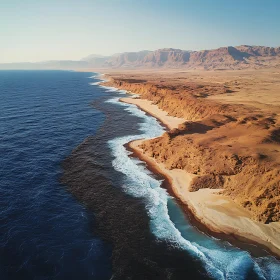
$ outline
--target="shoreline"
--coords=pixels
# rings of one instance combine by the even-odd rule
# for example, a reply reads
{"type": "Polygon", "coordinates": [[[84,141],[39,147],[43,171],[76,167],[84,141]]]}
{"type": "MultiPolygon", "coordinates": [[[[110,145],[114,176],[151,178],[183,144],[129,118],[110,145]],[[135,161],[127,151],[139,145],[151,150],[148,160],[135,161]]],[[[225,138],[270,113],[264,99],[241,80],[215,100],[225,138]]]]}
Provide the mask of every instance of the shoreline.
{"type": "MultiPolygon", "coordinates": [[[[215,237],[228,241],[240,248],[248,251],[253,255],[261,256],[268,255],[272,255],[279,259],[280,257],[280,242],[278,237],[280,234],[280,223],[263,224],[255,221],[250,218],[250,213],[226,196],[214,194],[221,190],[205,189],[201,189],[195,192],[189,192],[188,187],[194,175],[180,169],[167,170],[162,163],[158,163],[152,158],[144,154],[138,146],[141,142],[149,139],[142,139],[130,142],[125,145],[133,154],[136,157],[147,164],[147,168],[163,177],[167,189],[180,203],[185,212],[187,212],[192,223],[200,230],[215,237]]],[[[121,98],[119,101],[135,105],[142,110],[156,118],[166,127],[170,130],[179,126],[177,125],[187,120],[181,119],[175,121],[162,110],[157,108],[156,112],[151,112],[151,101],[142,99],[128,98],[121,98]],[[159,113],[159,118],[156,114],[159,113]]]]}
{"type": "Polygon", "coordinates": [[[165,127],[169,130],[171,130],[178,127],[178,126],[186,121],[185,119],[176,117],[169,116],[168,113],[158,108],[158,106],[152,103],[152,101],[136,98],[124,97],[126,98],[120,98],[119,102],[122,102],[135,105],[141,110],[147,113],[155,118],[165,127]]]}

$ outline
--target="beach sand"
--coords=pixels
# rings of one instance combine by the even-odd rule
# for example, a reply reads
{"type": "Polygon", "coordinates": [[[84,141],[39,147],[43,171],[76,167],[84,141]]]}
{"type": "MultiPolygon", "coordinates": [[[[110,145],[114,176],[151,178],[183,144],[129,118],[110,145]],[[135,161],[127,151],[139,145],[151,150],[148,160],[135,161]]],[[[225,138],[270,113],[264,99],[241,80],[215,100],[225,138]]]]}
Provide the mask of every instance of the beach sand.
{"type": "Polygon", "coordinates": [[[186,119],[169,116],[168,113],[159,108],[158,106],[153,104],[152,101],[136,98],[121,98],[120,101],[123,102],[136,105],[137,106],[144,111],[148,113],[156,118],[164,124],[170,130],[178,127],[181,123],[185,122],[185,120],[186,119]]]}
{"type": "MultiPolygon", "coordinates": [[[[132,141],[128,146],[136,155],[141,154],[140,158],[148,164],[153,165],[156,170],[169,179],[173,192],[192,212],[197,220],[208,228],[213,232],[233,235],[241,240],[251,241],[260,244],[276,255],[280,257],[280,222],[275,222],[264,224],[253,220],[249,211],[240,206],[228,197],[218,194],[221,190],[217,189],[201,189],[195,192],[190,192],[189,189],[191,181],[196,175],[187,172],[181,169],[175,169],[169,170],[161,163],[157,163],[154,158],[148,156],[138,147],[142,142],[147,139],[132,141]]],[[[130,98],[122,98],[121,101],[136,105],[143,110],[157,118],[166,126],[170,129],[175,128],[186,120],[170,116],[165,112],[147,100],[130,98]]]]}

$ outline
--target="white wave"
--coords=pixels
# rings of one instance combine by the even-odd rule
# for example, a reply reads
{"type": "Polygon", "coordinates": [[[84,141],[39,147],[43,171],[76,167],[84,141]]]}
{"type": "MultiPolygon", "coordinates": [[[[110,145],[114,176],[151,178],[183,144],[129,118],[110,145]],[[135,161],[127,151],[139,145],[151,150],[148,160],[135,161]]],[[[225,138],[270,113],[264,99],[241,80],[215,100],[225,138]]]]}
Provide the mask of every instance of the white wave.
{"type": "Polygon", "coordinates": [[[89,83],[91,85],[95,85],[93,86],[99,85],[104,82],[107,82],[108,80],[101,77],[104,77],[104,74],[102,74],[98,73],[93,75],[87,78],[91,79],[95,79],[99,81],[95,82],[89,83]]]}
{"type": "Polygon", "coordinates": [[[87,78],[92,79],[93,79],[99,76],[97,75],[93,75],[87,78]]]}
{"type": "Polygon", "coordinates": [[[257,258],[256,261],[261,269],[262,267],[262,272],[264,273],[265,279],[277,280],[280,279],[280,267],[279,260],[273,257],[260,257],[262,258],[257,258]]]}
{"type": "MultiPolygon", "coordinates": [[[[204,263],[207,270],[215,279],[228,279],[237,280],[246,279],[248,272],[254,270],[257,274],[259,279],[277,279],[273,277],[280,274],[275,273],[276,267],[280,268],[279,263],[275,264],[270,262],[270,266],[267,265],[268,261],[257,261],[260,259],[253,259],[248,252],[240,250],[232,246],[204,234],[204,240],[197,243],[188,241],[182,235],[171,220],[168,211],[168,200],[171,199],[166,190],[161,187],[161,182],[152,177],[150,172],[142,165],[140,160],[129,157],[131,153],[125,149],[124,144],[134,140],[145,138],[153,138],[162,135],[165,129],[160,124],[154,117],[149,116],[135,105],[123,103],[119,101],[119,96],[108,100],[105,102],[116,104],[125,108],[123,109],[132,115],[141,118],[142,122],[138,123],[141,134],[116,138],[108,142],[110,148],[115,159],[112,162],[114,169],[126,175],[126,180],[123,188],[126,192],[135,197],[140,197],[145,199],[147,212],[150,218],[150,225],[152,233],[160,240],[167,240],[171,245],[182,248],[194,256],[198,258],[204,263]]],[[[116,89],[121,95],[127,92],[116,89]]]]}
{"type": "Polygon", "coordinates": [[[114,87],[104,86],[102,84],[102,89],[103,87],[106,91],[107,92],[116,92],[120,90],[114,87]]]}
{"type": "Polygon", "coordinates": [[[115,158],[112,162],[114,169],[126,175],[127,180],[125,185],[123,187],[124,191],[135,197],[141,197],[145,199],[147,211],[150,217],[151,230],[157,238],[167,241],[174,246],[183,248],[185,249],[194,256],[204,260],[209,272],[217,279],[223,279],[222,272],[215,268],[209,261],[202,252],[197,249],[192,243],[182,237],[180,232],[178,231],[169,217],[167,205],[168,197],[167,191],[160,186],[161,182],[148,175],[139,164],[139,160],[129,157],[129,152],[125,149],[124,144],[140,138],[152,138],[161,135],[164,131],[164,129],[155,118],[147,116],[144,112],[140,110],[134,105],[118,102],[119,98],[113,98],[107,101],[108,102],[118,104],[126,108],[125,110],[136,116],[140,117],[145,120],[140,125],[140,130],[144,134],[121,137],[113,139],[108,142],[113,154],[115,158]]]}
{"type": "Polygon", "coordinates": [[[125,95],[126,91],[120,90],[114,87],[104,86],[100,84],[107,81],[106,80],[102,80],[98,79],[100,80],[96,82],[89,83],[90,85],[97,86],[97,85],[105,89],[107,93],[108,92],[115,92],[119,91],[120,93],[124,93],[125,95]]]}
{"type": "Polygon", "coordinates": [[[101,81],[97,82],[89,83],[91,85],[95,85],[93,86],[98,85],[102,82],[101,81]]]}

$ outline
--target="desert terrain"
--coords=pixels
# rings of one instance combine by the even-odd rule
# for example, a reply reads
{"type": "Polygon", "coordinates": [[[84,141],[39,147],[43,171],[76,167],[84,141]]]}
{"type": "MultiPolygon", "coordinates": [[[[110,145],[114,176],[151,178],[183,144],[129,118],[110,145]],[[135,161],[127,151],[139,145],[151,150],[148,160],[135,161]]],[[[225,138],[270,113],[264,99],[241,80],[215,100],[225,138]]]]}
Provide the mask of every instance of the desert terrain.
{"type": "Polygon", "coordinates": [[[277,236],[280,232],[280,116],[280,70],[274,69],[227,71],[191,71],[165,70],[154,72],[150,70],[141,71],[112,71],[106,75],[110,80],[105,84],[124,89],[130,92],[140,94],[138,99],[126,98],[122,101],[136,104],[149,113],[159,118],[169,129],[166,133],[157,138],[138,142],[133,149],[140,149],[142,153],[164,169],[170,175],[177,186],[175,192],[179,198],[191,208],[209,226],[212,218],[212,229],[219,231],[219,226],[224,225],[224,232],[248,237],[248,224],[254,229],[255,237],[250,238],[258,242],[262,239],[275,245],[279,254],[280,245],[277,241],[277,236]],[[217,222],[217,212],[222,218],[223,222],[217,222]],[[180,176],[184,171],[185,181],[180,176]],[[227,207],[222,206],[226,201],[227,207]]]}

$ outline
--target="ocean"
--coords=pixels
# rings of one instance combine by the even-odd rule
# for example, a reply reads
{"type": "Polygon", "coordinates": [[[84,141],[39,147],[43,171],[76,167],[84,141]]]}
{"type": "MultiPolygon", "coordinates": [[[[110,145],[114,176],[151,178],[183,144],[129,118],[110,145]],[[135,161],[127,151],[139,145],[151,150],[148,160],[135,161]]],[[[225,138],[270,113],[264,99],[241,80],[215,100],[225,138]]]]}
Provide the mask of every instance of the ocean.
{"type": "Polygon", "coordinates": [[[141,161],[131,157],[131,153],[125,149],[124,144],[136,139],[160,136],[164,131],[164,127],[154,118],[146,114],[135,106],[119,102],[119,98],[125,95],[124,91],[99,86],[98,73],[83,73],[67,71],[0,71],[0,196],[1,220],[0,279],[268,279],[279,279],[280,271],[280,264],[273,256],[254,257],[248,252],[238,248],[225,241],[210,236],[198,230],[190,221],[175,199],[162,186],[162,177],[151,173],[141,161]]]}

